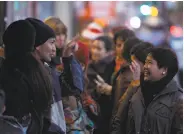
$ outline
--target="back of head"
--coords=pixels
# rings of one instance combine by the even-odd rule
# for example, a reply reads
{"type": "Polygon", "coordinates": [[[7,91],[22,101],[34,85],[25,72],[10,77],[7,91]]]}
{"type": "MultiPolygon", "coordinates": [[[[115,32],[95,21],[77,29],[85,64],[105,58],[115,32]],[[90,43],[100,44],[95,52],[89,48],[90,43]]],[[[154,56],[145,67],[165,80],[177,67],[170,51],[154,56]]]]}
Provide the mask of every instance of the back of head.
{"type": "Polygon", "coordinates": [[[126,29],[118,30],[114,35],[114,43],[116,43],[116,40],[119,38],[123,41],[125,42],[126,40],[132,37],[135,37],[135,34],[132,30],[128,29],[124,28],[126,29]]]}
{"type": "Polygon", "coordinates": [[[173,78],[176,74],[178,71],[178,60],[176,55],[175,52],[170,49],[166,48],[153,48],[150,53],[151,53],[152,57],[156,60],[159,68],[165,67],[169,70],[166,72],[168,72],[167,76],[171,78],[173,78]]]}
{"type": "Polygon", "coordinates": [[[6,59],[8,57],[21,56],[29,52],[33,51],[34,47],[36,32],[33,26],[26,20],[19,20],[10,24],[5,31],[3,35],[3,40],[5,47],[5,55],[6,59]]]}
{"type": "Polygon", "coordinates": [[[138,44],[142,42],[142,41],[135,37],[131,37],[133,38],[129,38],[129,39],[125,41],[123,50],[122,55],[122,56],[126,61],[130,62],[131,61],[131,57],[130,53],[132,48],[138,44]]]}
{"type": "Polygon", "coordinates": [[[107,51],[111,51],[113,48],[113,44],[114,44],[112,39],[108,36],[102,36],[98,37],[94,40],[98,40],[103,42],[105,46],[105,48],[107,51]]]}
{"type": "Polygon", "coordinates": [[[150,52],[153,47],[154,47],[151,43],[147,42],[142,42],[132,47],[130,54],[135,56],[137,59],[143,63],[145,63],[146,58],[147,56],[150,52]]]}
{"type": "Polygon", "coordinates": [[[44,23],[48,25],[48,26],[52,28],[56,35],[58,35],[63,34],[67,36],[67,28],[64,23],[60,20],[60,18],[52,16],[47,18],[44,20],[44,23]]]}
{"type": "Polygon", "coordinates": [[[114,36],[116,34],[114,33],[118,33],[117,32],[128,28],[123,26],[119,26],[117,27],[112,28],[112,32],[114,36]]]}
{"type": "Polygon", "coordinates": [[[34,46],[35,48],[39,46],[44,44],[49,38],[55,38],[55,34],[53,30],[47,25],[40,20],[33,18],[27,18],[26,20],[30,22],[32,24],[36,31],[35,45],[34,46]]]}

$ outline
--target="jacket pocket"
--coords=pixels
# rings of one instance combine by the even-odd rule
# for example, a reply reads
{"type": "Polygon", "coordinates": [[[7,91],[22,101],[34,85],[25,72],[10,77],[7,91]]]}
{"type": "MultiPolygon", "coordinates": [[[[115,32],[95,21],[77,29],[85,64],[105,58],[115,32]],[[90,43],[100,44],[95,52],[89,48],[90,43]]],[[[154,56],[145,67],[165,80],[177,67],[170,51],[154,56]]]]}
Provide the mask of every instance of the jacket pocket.
{"type": "Polygon", "coordinates": [[[156,112],[156,116],[157,114],[159,117],[163,117],[162,118],[171,120],[171,118],[172,110],[170,105],[164,104],[160,102],[160,104],[158,108],[157,107],[155,114],[156,112]]]}

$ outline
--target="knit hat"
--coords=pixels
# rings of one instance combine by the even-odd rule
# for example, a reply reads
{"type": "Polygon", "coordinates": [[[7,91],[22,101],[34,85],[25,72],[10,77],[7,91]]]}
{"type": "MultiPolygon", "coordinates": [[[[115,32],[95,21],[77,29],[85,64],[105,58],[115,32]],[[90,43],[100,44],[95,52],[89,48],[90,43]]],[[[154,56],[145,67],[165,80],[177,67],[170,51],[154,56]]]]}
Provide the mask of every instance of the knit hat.
{"type": "Polygon", "coordinates": [[[113,40],[108,36],[101,36],[97,38],[94,40],[98,40],[104,42],[104,45],[106,46],[104,46],[107,51],[108,51],[112,50],[113,46],[113,40]]]}
{"type": "Polygon", "coordinates": [[[101,21],[97,19],[97,20],[94,21],[88,25],[86,29],[83,30],[81,36],[82,34],[82,37],[93,40],[98,37],[104,35],[103,29],[105,26],[106,25],[101,22],[103,21],[101,21]]]}
{"type": "Polygon", "coordinates": [[[153,47],[153,45],[151,43],[147,42],[142,42],[132,47],[130,54],[135,56],[137,59],[143,63],[145,63],[146,58],[147,56],[150,52],[153,47]]]}
{"type": "Polygon", "coordinates": [[[55,38],[55,34],[53,30],[47,25],[40,20],[33,18],[29,18],[25,19],[28,20],[34,27],[36,31],[35,47],[37,47],[44,44],[49,38],[55,38]]]}
{"type": "Polygon", "coordinates": [[[86,65],[84,66],[87,66],[89,59],[89,47],[81,42],[76,43],[78,44],[78,50],[74,53],[77,60],[82,63],[86,65]]]}
{"type": "Polygon", "coordinates": [[[13,56],[18,55],[16,54],[21,54],[25,53],[30,52],[33,50],[35,41],[36,32],[33,26],[26,20],[19,20],[10,24],[5,31],[3,35],[3,42],[5,46],[5,55],[6,57],[13,56]]]}

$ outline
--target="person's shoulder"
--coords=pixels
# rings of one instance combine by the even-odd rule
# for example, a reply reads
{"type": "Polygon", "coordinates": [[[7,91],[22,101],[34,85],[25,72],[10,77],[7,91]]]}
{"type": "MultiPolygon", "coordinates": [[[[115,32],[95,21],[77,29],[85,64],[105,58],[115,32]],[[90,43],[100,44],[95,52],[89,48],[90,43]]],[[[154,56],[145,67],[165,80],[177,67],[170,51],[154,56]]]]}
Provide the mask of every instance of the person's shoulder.
{"type": "Polygon", "coordinates": [[[0,124],[1,128],[0,126],[0,132],[3,132],[5,134],[8,132],[12,132],[12,134],[23,134],[23,128],[14,117],[8,116],[0,116],[0,124]]]}

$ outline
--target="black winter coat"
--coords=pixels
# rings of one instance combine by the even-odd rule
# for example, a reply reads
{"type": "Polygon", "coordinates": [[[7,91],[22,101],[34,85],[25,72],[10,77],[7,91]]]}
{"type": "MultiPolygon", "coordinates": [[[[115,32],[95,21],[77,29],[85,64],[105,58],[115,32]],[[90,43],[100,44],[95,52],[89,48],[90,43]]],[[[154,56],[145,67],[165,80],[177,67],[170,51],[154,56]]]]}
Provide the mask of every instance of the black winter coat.
{"type": "Polygon", "coordinates": [[[19,124],[15,118],[8,116],[0,116],[0,133],[3,134],[24,134],[23,129],[23,127],[19,124]]]}

